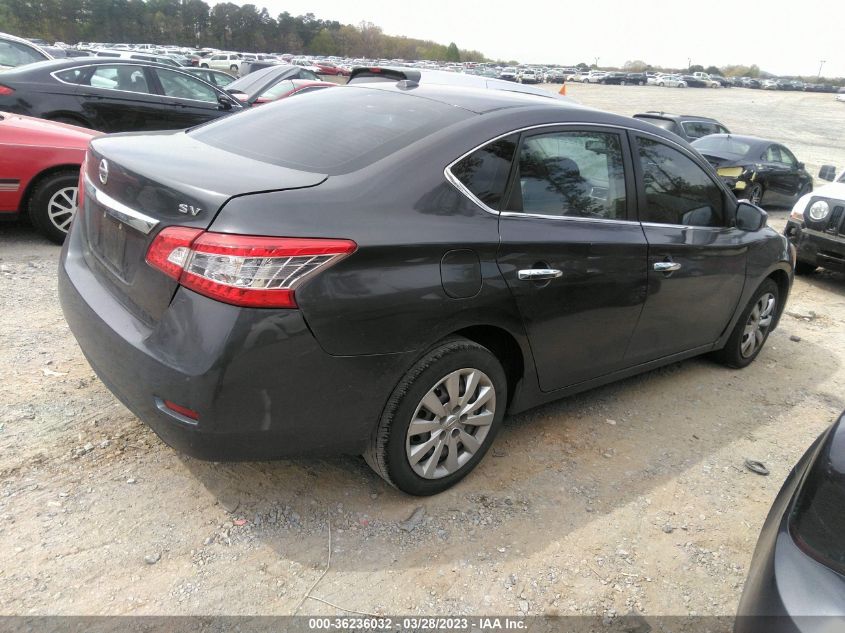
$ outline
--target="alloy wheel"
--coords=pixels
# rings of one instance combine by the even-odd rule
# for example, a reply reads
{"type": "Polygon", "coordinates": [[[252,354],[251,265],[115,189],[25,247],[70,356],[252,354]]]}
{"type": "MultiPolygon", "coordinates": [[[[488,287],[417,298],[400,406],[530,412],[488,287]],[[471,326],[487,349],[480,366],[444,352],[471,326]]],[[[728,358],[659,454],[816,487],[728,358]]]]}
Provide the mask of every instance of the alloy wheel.
{"type": "Polygon", "coordinates": [[[762,345],[773,321],[776,304],[776,297],[771,293],[764,293],[757,300],[747,320],[740,344],[740,350],[743,357],[748,358],[754,355],[762,345]]]}
{"type": "Polygon", "coordinates": [[[463,467],[483,445],[494,420],[496,401],[494,385],[488,375],[478,369],[463,368],[452,372],[441,379],[427,392],[418,405],[408,428],[406,440],[406,454],[408,462],[416,474],[427,479],[438,479],[453,474],[463,467]]]}
{"type": "Polygon", "coordinates": [[[47,214],[50,221],[58,230],[67,233],[72,220],[76,212],[78,190],[75,186],[62,188],[56,191],[49,200],[47,206],[47,214]]]}

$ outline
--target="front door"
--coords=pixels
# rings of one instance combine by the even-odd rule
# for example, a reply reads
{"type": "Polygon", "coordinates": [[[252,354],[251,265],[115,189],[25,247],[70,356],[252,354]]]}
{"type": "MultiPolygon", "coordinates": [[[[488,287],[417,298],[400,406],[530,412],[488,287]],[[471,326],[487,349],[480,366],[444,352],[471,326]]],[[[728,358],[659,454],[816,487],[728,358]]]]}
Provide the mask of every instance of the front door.
{"type": "Polygon", "coordinates": [[[702,162],[680,148],[653,137],[636,136],[634,143],[635,167],[641,187],[639,214],[648,244],[648,298],[626,355],[629,364],[637,364],[712,344],[722,334],[734,312],[744,284],[749,233],[732,227],[735,208],[726,191],[714,181],[702,162]]]}
{"type": "Polygon", "coordinates": [[[624,366],[624,354],[645,300],[647,244],[639,223],[635,221],[633,177],[625,132],[596,128],[574,128],[566,126],[523,134],[500,219],[500,248],[497,262],[521,314],[533,353],[542,391],[552,391],[609,373],[624,366]]]}
{"type": "Polygon", "coordinates": [[[157,68],[152,71],[157,77],[160,91],[167,109],[160,129],[179,129],[194,126],[220,116],[225,113],[218,99],[221,95],[211,86],[205,82],[184,72],[172,71],[168,69],[157,68]]]}

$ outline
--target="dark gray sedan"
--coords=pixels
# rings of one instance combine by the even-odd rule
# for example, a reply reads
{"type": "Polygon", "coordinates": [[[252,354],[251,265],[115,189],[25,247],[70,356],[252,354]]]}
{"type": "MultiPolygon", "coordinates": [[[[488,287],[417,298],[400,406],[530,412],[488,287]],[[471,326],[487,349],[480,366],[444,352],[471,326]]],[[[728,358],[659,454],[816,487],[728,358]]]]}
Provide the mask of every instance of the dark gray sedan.
{"type": "Polygon", "coordinates": [[[207,459],[257,459],[316,453],[362,453],[380,476],[406,492],[423,495],[445,490],[472,470],[491,446],[506,412],[517,412],[583,390],[707,352],[733,368],[745,367],[756,358],[781,315],[792,282],[794,252],[785,237],[767,227],[765,211],[735,198],[704,159],[676,136],[642,122],[535,95],[421,84],[405,81],[343,86],[273,103],[184,132],[106,136],[92,141],[84,170],[82,204],[61,258],[59,287],[64,313],[86,356],[105,384],[169,444],[207,459]]]}

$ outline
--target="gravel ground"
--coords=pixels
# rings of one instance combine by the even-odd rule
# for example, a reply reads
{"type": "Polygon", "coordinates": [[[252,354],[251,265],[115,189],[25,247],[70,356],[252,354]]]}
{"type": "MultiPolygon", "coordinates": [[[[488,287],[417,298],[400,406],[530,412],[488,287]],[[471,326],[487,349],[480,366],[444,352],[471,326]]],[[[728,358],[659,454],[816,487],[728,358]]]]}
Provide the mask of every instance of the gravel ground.
{"type": "MultiPolygon", "coordinates": [[[[57,302],[55,272],[59,251],[24,225],[0,225],[0,366],[4,367],[0,395],[0,615],[17,614],[336,614],[339,608],[374,614],[616,614],[733,615],[761,524],[783,479],[809,444],[844,407],[845,276],[824,272],[796,281],[786,315],[755,364],[743,371],[731,371],[704,359],[692,359],[509,418],[491,454],[469,478],[445,494],[423,500],[407,497],[386,486],[359,458],[226,464],[200,462],[175,453],[118,403],[94,376],[65,325],[57,302]],[[764,478],[742,468],[746,457],[765,462],[772,474],[764,478]],[[303,598],[318,579],[311,595],[334,604],[303,598]],[[331,546],[331,568],[323,575],[331,546]]],[[[583,103],[630,114],[666,97],[664,108],[715,115],[733,129],[763,132],[786,142],[803,161],[845,165],[845,156],[824,133],[824,113],[836,105],[828,95],[593,86],[573,86],[569,92],[583,103]],[[790,104],[805,108],[814,116],[796,116],[790,104]]],[[[782,228],[786,212],[776,211],[770,222],[782,228]]]]}

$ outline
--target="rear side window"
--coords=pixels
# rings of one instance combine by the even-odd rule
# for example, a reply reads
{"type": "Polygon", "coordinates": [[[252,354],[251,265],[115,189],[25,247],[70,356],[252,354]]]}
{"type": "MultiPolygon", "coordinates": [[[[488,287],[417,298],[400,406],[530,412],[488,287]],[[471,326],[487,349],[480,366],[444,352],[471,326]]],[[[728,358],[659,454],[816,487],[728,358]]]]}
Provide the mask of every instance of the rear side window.
{"type": "Polygon", "coordinates": [[[225,117],[189,132],[195,139],[221,149],[264,162],[300,170],[332,175],[354,171],[379,160],[446,127],[475,115],[465,110],[431,100],[374,89],[340,87],[313,93],[308,99],[283,99],[231,117],[225,117]]]}
{"type": "Polygon", "coordinates": [[[465,157],[451,168],[452,173],[473,195],[490,208],[498,210],[506,185],[518,138],[516,134],[493,142],[465,157]]]}
{"type": "Polygon", "coordinates": [[[640,219],[644,222],[690,226],[713,227],[725,226],[723,193],[704,170],[691,159],[680,152],[662,143],[638,136],[639,159],[643,175],[643,182],[646,196],[645,207],[641,212],[640,219]]]}
{"type": "Polygon", "coordinates": [[[0,42],[0,66],[15,67],[44,60],[46,57],[33,48],[20,43],[3,39],[0,42]]]}
{"type": "Polygon", "coordinates": [[[78,84],[82,82],[86,73],[87,68],[74,68],[55,73],[55,76],[60,80],[67,83],[78,84]]]}

